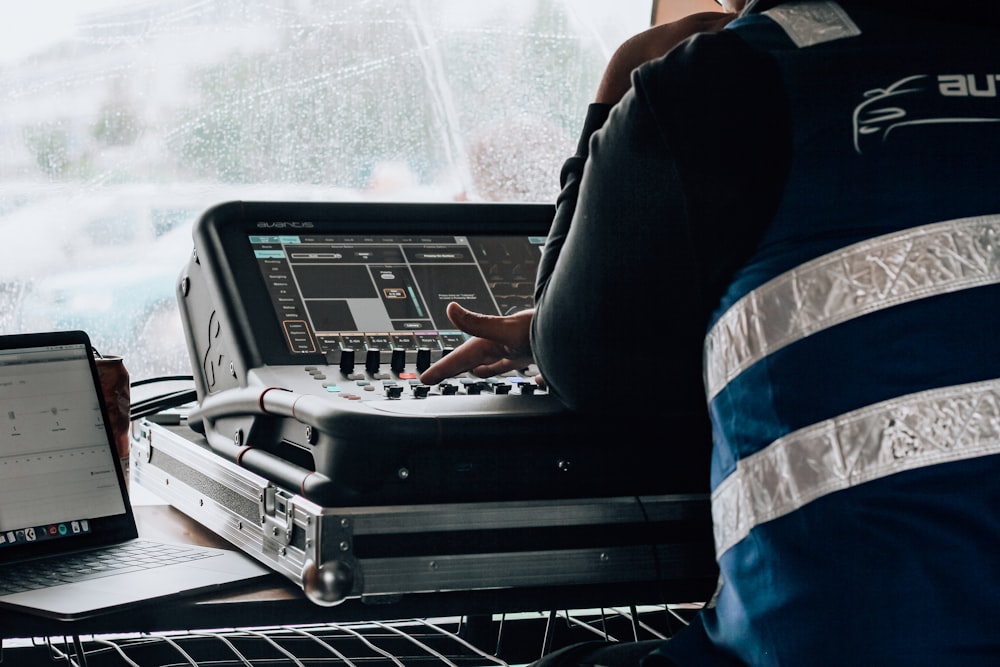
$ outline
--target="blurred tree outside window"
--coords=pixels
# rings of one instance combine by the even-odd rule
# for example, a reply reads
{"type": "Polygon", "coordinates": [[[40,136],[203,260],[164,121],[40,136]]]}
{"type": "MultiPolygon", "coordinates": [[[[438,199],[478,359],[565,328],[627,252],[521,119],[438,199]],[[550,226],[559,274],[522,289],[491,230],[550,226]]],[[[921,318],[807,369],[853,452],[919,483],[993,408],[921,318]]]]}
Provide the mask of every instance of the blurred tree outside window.
{"type": "Polygon", "coordinates": [[[607,59],[620,42],[650,24],[651,1],[546,0],[273,0],[264,3],[245,0],[49,0],[19,7],[0,29],[0,234],[0,333],[72,328],[86,329],[101,352],[123,355],[134,378],[186,372],[187,360],[173,288],[191,249],[190,226],[211,205],[233,199],[308,201],[555,201],[561,162],[574,151],[577,134],[607,59]]]}

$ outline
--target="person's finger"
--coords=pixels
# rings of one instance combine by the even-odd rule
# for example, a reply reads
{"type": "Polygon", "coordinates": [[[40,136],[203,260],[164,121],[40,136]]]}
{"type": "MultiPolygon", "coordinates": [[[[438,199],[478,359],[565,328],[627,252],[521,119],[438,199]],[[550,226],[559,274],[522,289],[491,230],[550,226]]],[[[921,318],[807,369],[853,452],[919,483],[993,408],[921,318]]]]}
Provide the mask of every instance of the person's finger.
{"type": "Polygon", "coordinates": [[[447,307],[447,314],[452,323],[464,332],[476,337],[491,339],[503,343],[507,343],[502,339],[504,331],[499,317],[481,314],[467,309],[455,302],[450,302],[447,307]]]}
{"type": "Polygon", "coordinates": [[[492,363],[479,365],[470,370],[476,377],[487,378],[497,376],[512,371],[519,370],[525,365],[515,360],[504,358],[492,363]]]}
{"type": "Polygon", "coordinates": [[[463,373],[476,367],[495,362],[497,358],[497,347],[490,341],[480,338],[473,338],[466,341],[449,353],[433,364],[421,374],[420,381],[425,384],[435,384],[447,378],[463,373]]]}

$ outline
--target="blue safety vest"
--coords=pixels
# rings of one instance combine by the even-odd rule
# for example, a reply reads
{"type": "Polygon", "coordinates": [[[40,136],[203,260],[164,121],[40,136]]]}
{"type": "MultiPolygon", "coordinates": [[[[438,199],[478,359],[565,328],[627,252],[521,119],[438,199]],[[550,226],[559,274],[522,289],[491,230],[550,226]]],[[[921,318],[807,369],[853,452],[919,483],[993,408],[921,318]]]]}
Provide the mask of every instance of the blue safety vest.
{"type": "Polygon", "coordinates": [[[721,583],[713,607],[702,612],[693,633],[662,650],[682,665],[885,666],[1000,664],[1000,47],[973,34],[831,2],[786,3],[737,19],[727,28],[776,58],[785,80],[794,133],[793,165],[780,209],[749,262],[738,272],[713,319],[705,344],[705,379],[714,431],[713,508],[721,583]]]}

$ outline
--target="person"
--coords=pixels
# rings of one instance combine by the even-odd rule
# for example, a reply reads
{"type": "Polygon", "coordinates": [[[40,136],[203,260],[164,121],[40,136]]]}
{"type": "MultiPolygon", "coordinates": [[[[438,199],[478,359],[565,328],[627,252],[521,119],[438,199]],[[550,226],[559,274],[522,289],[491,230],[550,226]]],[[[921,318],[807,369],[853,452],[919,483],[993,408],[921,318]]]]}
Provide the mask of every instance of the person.
{"type": "MultiPolygon", "coordinates": [[[[958,7],[928,0],[723,1],[727,14],[644,32],[615,54],[587,117],[577,153],[563,165],[561,191],[538,274],[534,310],[502,318],[449,306],[449,317],[472,338],[421,375],[426,384],[463,372],[487,375],[535,362],[550,391],[574,409],[632,420],[661,406],[691,410],[699,400],[712,429],[710,481],[720,587],[688,628],[651,647],[621,646],[620,664],[721,666],[994,665],[1000,658],[1000,361],[995,342],[1000,316],[1000,11],[993,2],[958,7]],[[609,349],[642,361],[666,395],[656,403],[592,390],[594,376],[610,372],[609,349]]],[[[616,664],[612,646],[567,648],[565,664],[616,664]]]]}

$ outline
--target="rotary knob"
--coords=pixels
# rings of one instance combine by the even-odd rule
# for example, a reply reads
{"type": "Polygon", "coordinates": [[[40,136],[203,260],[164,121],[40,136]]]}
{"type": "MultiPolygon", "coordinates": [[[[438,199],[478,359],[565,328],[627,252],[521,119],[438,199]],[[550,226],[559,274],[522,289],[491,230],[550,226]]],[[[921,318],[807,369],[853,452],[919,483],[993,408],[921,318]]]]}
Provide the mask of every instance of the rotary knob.
{"type": "Polygon", "coordinates": [[[365,368],[367,372],[373,375],[378,372],[380,364],[380,351],[377,349],[368,349],[366,355],[365,364],[365,368]]]}
{"type": "Polygon", "coordinates": [[[355,362],[354,353],[354,349],[344,349],[341,353],[339,367],[342,373],[349,376],[353,371],[355,362]]]}
{"type": "Polygon", "coordinates": [[[394,373],[398,374],[402,373],[405,367],[405,363],[406,359],[405,354],[405,349],[401,348],[396,348],[392,350],[390,362],[390,368],[394,373]]]}
{"type": "Polygon", "coordinates": [[[417,350],[416,365],[417,371],[421,373],[431,366],[431,352],[429,348],[420,348],[417,350]]]}

